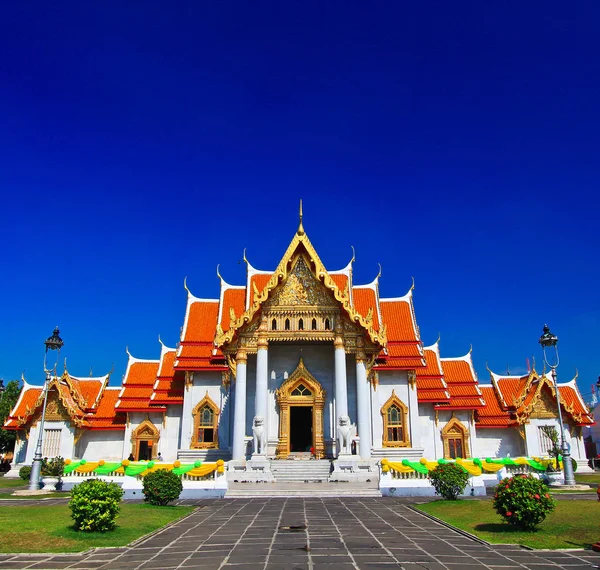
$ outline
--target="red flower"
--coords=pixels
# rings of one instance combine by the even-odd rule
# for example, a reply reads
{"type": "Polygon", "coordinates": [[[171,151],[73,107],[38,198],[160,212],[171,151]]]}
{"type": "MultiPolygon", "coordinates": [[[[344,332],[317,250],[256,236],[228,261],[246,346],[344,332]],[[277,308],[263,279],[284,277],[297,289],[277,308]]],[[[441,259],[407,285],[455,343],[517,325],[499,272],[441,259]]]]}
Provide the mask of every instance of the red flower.
{"type": "Polygon", "coordinates": [[[549,494],[547,492],[545,495],[546,498],[549,498],[549,494]]]}
{"type": "Polygon", "coordinates": [[[508,511],[506,513],[507,516],[512,516],[512,512],[508,511]]]}
{"type": "Polygon", "coordinates": [[[535,494],[535,498],[538,499],[540,499],[540,495],[539,494],[535,494]]]}

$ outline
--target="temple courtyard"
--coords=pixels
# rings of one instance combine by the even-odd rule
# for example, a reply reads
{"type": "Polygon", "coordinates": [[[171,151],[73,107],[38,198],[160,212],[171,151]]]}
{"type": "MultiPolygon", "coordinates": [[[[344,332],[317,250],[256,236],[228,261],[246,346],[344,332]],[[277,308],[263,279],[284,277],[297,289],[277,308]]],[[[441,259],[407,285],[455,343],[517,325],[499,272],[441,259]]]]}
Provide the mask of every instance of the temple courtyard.
{"type": "Polygon", "coordinates": [[[182,504],[197,504],[199,508],[189,516],[125,547],[100,549],[74,554],[0,554],[0,568],[5,569],[80,569],[125,570],[192,569],[213,570],[280,569],[293,570],[315,569],[342,570],[378,568],[393,568],[437,570],[519,569],[546,570],[561,568],[572,570],[600,568],[600,554],[584,550],[558,551],[539,550],[533,551],[514,545],[491,545],[448,527],[414,510],[415,499],[354,497],[350,498],[266,498],[225,500],[183,501],[182,504]]]}

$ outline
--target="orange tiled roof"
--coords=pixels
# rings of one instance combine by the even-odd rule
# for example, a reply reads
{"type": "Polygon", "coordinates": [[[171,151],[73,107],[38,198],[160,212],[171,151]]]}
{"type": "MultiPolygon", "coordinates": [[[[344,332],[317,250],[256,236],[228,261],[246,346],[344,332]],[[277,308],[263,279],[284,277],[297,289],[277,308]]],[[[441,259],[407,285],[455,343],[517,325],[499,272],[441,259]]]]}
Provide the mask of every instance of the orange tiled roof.
{"type": "Polygon", "coordinates": [[[382,318],[387,330],[387,336],[388,342],[393,341],[408,341],[419,342],[420,340],[413,325],[412,308],[408,301],[403,300],[389,301],[381,299],[380,303],[382,318]]]}
{"type": "Polygon", "coordinates": [[[73,395],[83,409],[92,409],[104,387],[108,382],[108,376],[100,378],[79,378],[66,374],[66,380],[72,389],[74,393],[73,395]]]}
{"type": "Polygon", "coordinates": [[[267,284],[273,274],[255,274],[251,276],[250,285],[248,293],[250,296],[250,301],[249,305],[252,306],[254,302],[255,298],[254,291],[254,285],[256,285],[256,288],[260,294],[267,284]]]}
{"type": "Polygon", "coordinates": [[[189,302],[187,320],[182,339],[175,359],[174,370],[226,369],[224,357],[220,349],[215,352],[214,343],[219,307],[218,301],[193,300],[193,297],[189,302]]]}
{"type": "Polygon", "coordinates": [[[107,388],[104,391],[96,409],[93,414],[89,414],[86,418],[90,426],[90,430],[124,430],[126,425],[126,414],[122,413],[115,409],[115,406],[119,396],[120,389],[116,388],[107,388]]]}
{"type": "Polygon", "coordinates": [[[161,362],[158,375],[153,387],[153,391],[150,400],[153,405],[166,404],[183,404],[184,378],[183,371],[175,372],[174,367],[176,352],[174,349],[170,350],[163,347],[161,354],[161,362]]]}
{"type": "Polygon", "coordinates": [[[218,301],[202,301],[198,300],[190,303],[187,323],[181,343],[194,342],[213,341],[216,329],[219,306],[218,301]]]}
{"type": "Polygon", "coordinates": [[[477,410],[476,414],[476,426],[479,428],[504,428],[516,425],[516,421],[507,410],[502,407],[498,399],[496,391],[493,386],[480,386],[486,405],[486,406],[477,410]]]}
{"type": "Polygon", "coordinates": [[[486,405],[478,385],[470,359],[470,354],[463,358],[449,359],[446,358],[440,359],[444,378],[447,384],[450,397],[450,402],[439,407],[446,409],[477,409],[482,408],[486,405]]]}
{"type": "Polygon", "coordinates": [[[35,411],[36,407],[36,404],[42,393],[42,388],[35,387],[25,383],[22,389],[18,400],[5,422],[4,427],[7,429],[17,429],[26,422],[35,411]]]}
{"type": "Polygon", "coordinates": [[[353,300],[355,309],[364,317],[366,317],[369,311],[372,310],[373,320],[373,329],[378,331],[380,326],[379,319],[376,295],[374,289],[370,287],[353,287],[353,300]]]}
{"type": "Polygon", "coordinates": [[[344,292],[345,289],[348,284],[348,277],[346,274],[340,273],[330,273],[330,276],[333,280],[340,291],[344,292]]]}
{"type": "Polygon", "coordinates": [[[562,402],[564,402],[564,406],[579,425],[593,425],[595,422],[589,411],[583,402],[576,385],[575,381],[573,381],[566,385],[558,385],[559,390],[562,402]]]}
{"type": "Polygon", "coordinates": [[[118,411],[146,411],[157,410],[151,406],[151,397],[153,393],[153,388],[159,368],[160,361],[142,361],[135,359],[130,356],[130,360],[116,406],[118,411]]]}
{"type": "Polygon", "coordinates": [[[222,302],[221,317],[220,323],[223,331],[229,330],[230,316],[230,310],[233,309],[237,318],[245,311],[245,304],[246,292],[245,288],[229,288],[224,291],[222,302]]]}

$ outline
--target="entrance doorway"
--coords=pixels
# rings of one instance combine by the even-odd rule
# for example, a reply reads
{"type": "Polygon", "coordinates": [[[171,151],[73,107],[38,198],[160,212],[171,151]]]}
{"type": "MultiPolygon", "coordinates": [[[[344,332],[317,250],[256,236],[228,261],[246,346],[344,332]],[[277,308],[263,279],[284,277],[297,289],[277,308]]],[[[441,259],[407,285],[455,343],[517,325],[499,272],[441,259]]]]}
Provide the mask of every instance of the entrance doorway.
{"type": "Polygon", "coordinates": [[[135,459],[139,461],[144,461],[152,459],[152,441],[143,441],[143,440],[139,442],[138,455],[139,456],[135,459]]]}
{"type": "Polygon", "coordinates": [[[290,406],[290,452],[310,452],[313,445],[313,406],[290,406]]]}

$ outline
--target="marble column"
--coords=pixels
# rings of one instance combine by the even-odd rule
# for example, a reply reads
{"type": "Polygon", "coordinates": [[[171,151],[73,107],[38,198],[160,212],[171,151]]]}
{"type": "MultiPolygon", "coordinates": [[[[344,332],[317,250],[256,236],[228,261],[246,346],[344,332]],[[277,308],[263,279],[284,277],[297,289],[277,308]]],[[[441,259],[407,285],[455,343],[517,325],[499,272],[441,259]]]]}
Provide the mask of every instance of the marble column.
{"type": "Polygon", "coordinates": [[[335,382],[335,393],[336,425],[338,425],[339,417],[343,415],[348,415],[347,375],[346,372],[346,355],[342,336],[338,333],[335,338],[334,345],[335,382]]]}
{"type": "MultiPolygon", "coordinates": [[[[344,349],[344,339],[337,329],[335,339],[333,344],[334,350],[335,378],[335,425],[337,446],[339,447],[340,437],[339,431],[340,427],[340,416],[348,416],[348,386],[346,374],[346,352],[344,349]]],[[[337,455],[340,455],[340,449],[337,449],[337,455]]]]}
{"type": "Polygon", "coordinates": [[[246,456],[245,430],[246,428],[246,386],[247,364],[247,355],[245,349],[239,349],[236,356],[235,400],[233,433],[232,460],[244,460],[246,456]]]}
{"type": "Polygon", "coordinates": [[[370,459],[371,455],[371,432],[369,408],[369,390],[366,367],[367,361],[366,355],[364,349],[359,346],[356,356],[356,371],[357,395],[358,435],[360,439],[360,455],[361,459],[370,459]]]}
{"type": "MultiPolygon", "coordinates": [[[[266,336],[267,326],[266,321],[264,318],[258,331],[257,352],[256,384],[255,417],[262,417],[264,429],[265,437],[268,432],[267,417],[268,387],[268,344],[266,336]]],[[[260,454],[266,455],[266,449],[260,454]]],[[[253,449],[255,454],[257,449],[253,449]]]]}

